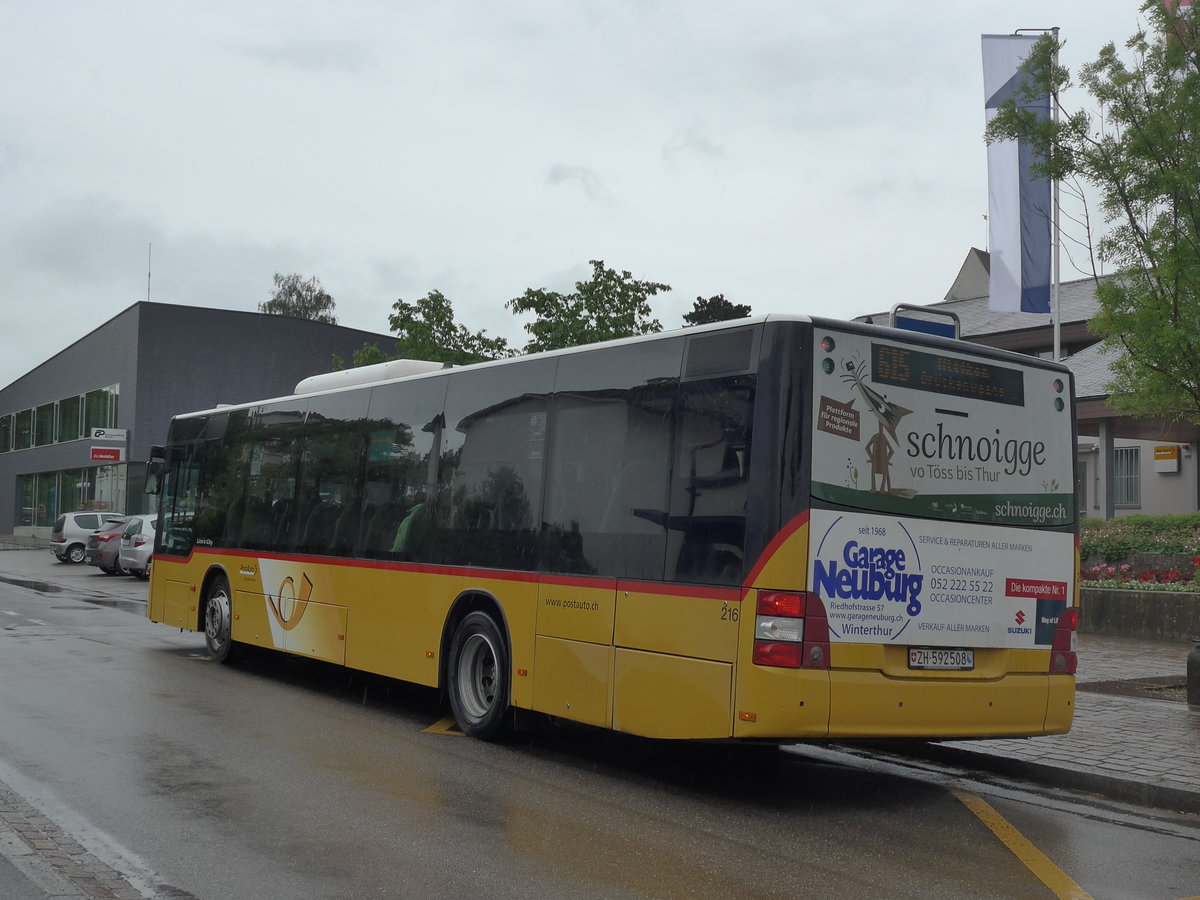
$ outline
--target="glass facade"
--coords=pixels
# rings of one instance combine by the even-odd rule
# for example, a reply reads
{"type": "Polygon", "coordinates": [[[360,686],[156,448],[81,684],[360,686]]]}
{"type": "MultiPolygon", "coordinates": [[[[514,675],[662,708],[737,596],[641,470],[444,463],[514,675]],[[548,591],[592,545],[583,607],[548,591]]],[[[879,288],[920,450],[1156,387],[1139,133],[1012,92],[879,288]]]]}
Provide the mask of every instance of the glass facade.
{"type": "MultiPolygon", "coordinates": [[[[132,513],[148,511],[140,494],[131,501],[126,482],[144,485],[145,464],[117,463],[106,465],[16,475],[16,526],[50,527],[60,513],[84,509],[125,512],[128,504],[132,513]]],[[[0,416],[0,455],[89,438],[92,428],[115,428],[118,421],[119,385],[112,385],[25,409],[4,411],[0,416]]]]}
{"type": "Polygon", "coordinates": [[[18,476],[17,493],[19,508],[16,523],[21,526],[49,527],[59,514],[76,510],[146,512],[141,494],[133,495],[128,490],[128,484],[134,482],[144,486],[145,465],[116,464],[91,468],[72,469],[18,476]],[[127,510],[127,498],[132,498],[131,509],[127,510]]]}
{"type": "Polygon", "coordinates": [[[89,436],[92,428],[117,428],[119,400],[119,384],[106,387],[28,409],[0,414],[0,453],[4,453],[82,439],[89,436]]]}

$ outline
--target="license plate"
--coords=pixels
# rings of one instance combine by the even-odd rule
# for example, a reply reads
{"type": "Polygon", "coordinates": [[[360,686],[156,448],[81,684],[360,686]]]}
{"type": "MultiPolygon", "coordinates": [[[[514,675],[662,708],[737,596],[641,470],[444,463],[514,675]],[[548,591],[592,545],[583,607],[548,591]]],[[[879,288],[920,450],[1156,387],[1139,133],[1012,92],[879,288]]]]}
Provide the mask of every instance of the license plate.
{"type": "Polygon", "coordinates": [[[974,666],[974,649],[922,647],[914,647],[909,649],[909,669],[955,670],[972,670],[974,666]]]}

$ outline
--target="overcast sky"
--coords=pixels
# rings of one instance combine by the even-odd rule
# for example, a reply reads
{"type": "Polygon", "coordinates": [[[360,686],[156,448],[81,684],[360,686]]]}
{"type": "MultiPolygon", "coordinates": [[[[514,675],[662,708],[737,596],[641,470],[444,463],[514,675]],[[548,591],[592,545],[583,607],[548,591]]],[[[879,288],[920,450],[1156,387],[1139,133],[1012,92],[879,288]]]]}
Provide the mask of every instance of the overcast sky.
{"type": "Polygon", "coordinates": [[[696,297],[720,293],[755,310],[848,317],[902,303],[942,300],[969,248],[985,244],[986,184],[980,34],[1059,25],[1067,44],[1063,60],[1074,71],[1110,39],[1120,45],[1138,27],[1137,0],[997,0],[834,3],[672,0],[501,2],[342,0],[338,3],[0,2],[0,338],[0,386],[6,385],[147,294],[147,246],[152,244],[152,301],[254,311],[270,294],[273,272],[316,275],[336,300],[339,324],[385,333],[392,302],[442,290],[466,325],[524,344],[523,323],[503,306],[529,286],[567,290],[590,273],[589,258],[674,287],[653,304],[665,328],[676,328],[696,297]]]}

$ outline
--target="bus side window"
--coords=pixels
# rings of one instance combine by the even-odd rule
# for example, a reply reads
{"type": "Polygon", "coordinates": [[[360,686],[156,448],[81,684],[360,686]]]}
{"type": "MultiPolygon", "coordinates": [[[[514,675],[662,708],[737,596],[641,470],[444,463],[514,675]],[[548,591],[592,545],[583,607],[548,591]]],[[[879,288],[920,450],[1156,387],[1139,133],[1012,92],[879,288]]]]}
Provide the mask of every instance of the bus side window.
{"type": "Polygon", "coordinates": [[[739,584],[743,571],[755,378],[752,374],[684,383],[677,413],[668,546],[668,571],[681,581],[727,584],[739,584]]]}

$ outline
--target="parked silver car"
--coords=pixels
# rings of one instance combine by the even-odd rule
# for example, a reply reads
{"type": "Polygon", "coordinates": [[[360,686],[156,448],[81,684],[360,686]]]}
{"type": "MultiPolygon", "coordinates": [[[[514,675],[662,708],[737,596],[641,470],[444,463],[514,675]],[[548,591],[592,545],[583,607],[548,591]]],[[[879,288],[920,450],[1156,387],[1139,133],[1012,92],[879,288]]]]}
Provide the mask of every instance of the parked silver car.
{"type": "Polygon", "coordinates": [[[86,544],[89,535],[105,523],[122,519],[123,515],[113,512],[73,511],[59,515],[52,528],[51,541],[51,551],[60,562],[83,563],[86,558],[86,544]]]}
{"type": "Polygon", "coordinates": [[[142,579],[148,579],[150,575],[157,520],[149,516],[131,518],[121,536],[118,557],[120,567],[127,570],[132,574],[142,579]]]}

